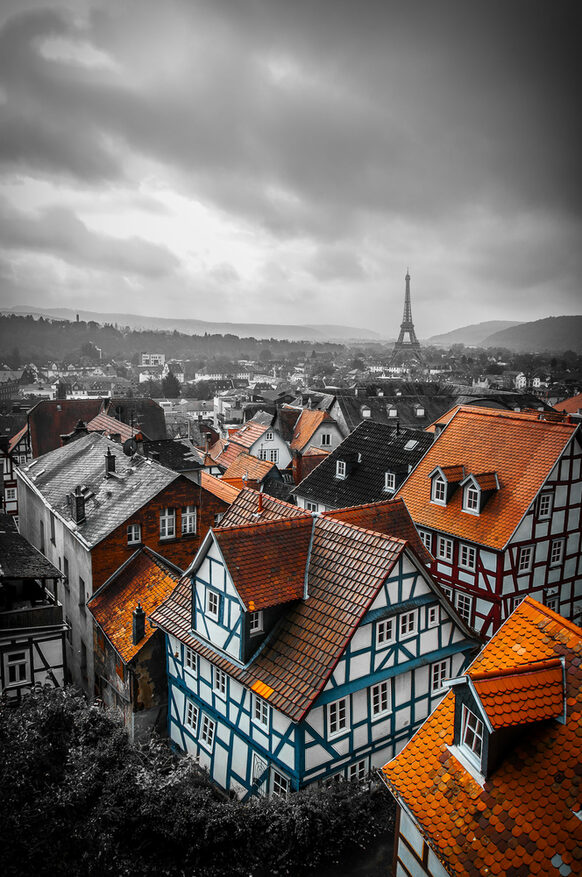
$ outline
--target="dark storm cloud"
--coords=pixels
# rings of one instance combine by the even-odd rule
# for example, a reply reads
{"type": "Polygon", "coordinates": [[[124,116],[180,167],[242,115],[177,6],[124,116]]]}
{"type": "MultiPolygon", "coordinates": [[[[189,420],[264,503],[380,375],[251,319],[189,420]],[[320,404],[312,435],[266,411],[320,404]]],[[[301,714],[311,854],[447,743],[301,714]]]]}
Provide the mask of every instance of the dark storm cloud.
{"type": "Polygon", "coordinates": [[[147,277],[164,277],[175,271],[179,264],[175,256],[166,248],[137,238],[119,239],[91,231],[70,210],[60,207],[48,209],[35,216],[11,208],[6,202],[0,200],[0,240],[3,248],[57,257],[72,265],[108,271],[114,271],[147,277]]]}

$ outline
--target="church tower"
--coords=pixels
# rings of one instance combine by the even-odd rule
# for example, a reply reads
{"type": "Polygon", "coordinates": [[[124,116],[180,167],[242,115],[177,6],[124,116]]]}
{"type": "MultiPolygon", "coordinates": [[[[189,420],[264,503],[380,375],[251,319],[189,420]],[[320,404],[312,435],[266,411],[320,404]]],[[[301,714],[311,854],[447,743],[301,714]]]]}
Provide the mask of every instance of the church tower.
{"type": "Polygon", "coordinates": [[[401,362],[413,359],[422,363],[422,357],[420,343],[416,336],[412,318],[410,288],[410,275],[407,269],[405,280],[405,294],[403,318],[398,339],[395,343],[391,359],[392,363],[399,361],[401,362]],[[408,340],[404,340],[407,336],[408,340]]]}

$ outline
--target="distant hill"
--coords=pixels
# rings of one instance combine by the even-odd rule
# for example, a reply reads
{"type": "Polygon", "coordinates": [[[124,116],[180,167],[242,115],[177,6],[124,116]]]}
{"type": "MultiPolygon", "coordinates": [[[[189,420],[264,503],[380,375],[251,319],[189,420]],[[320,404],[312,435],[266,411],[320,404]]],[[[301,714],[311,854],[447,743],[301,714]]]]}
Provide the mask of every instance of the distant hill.
{"type": "Polygon", "coordinates": [[[482,347],[504,347],[516,352],[541,352],[562,353],[568,349],[582,354],[582,316],[561,316],[546,318],[531,322],[519,324],[501,331],[497,331],[483,339],[482,347]]]}
{"type": "Polygon", "coordinates": [[[67,308],[37,308],[21,304],[12,308],[2,309],[1,313],[30,314],[56,319],[75,321],[77,312],[80,320],[96,322],[102,324],[107,323],[138,330],[152,330],[176,331],[191,335],[217,334],[264,339],[274,338],[280,340],[333,341],[346,342],[352,340],[380,341],[380,337],[376,332],[367,329],[337,325],[294,325],[246,323],[210,322],[194,319],[164,318],[131,314],[94,312],[82,310],[77,311],[67,308]]]}
{"type": "Polygon", "coordinates": [[[433,336],[429,338],[427,343],[437,346],[446,347],[461,343],[467,346],[482,346],[485,339],[497,332],[521,325],[520,323],[513,321],[499,321],[487,321],[476,324],[472,324],[449,332],[433,336]]]}

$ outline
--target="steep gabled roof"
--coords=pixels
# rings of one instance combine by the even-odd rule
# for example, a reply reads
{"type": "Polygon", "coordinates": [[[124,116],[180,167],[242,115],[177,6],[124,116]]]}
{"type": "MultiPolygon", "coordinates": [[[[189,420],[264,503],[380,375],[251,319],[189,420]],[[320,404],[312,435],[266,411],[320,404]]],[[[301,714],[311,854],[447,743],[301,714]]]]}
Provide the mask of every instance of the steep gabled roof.
{"type": "Polygon", "coordinates": [[[250,420],[232,435],[231,440],[246,449],[250,448],[264,433],[271,428],[265,423],[260,423],[250,420]]]}
{"type": "Polygon", "coordinates": [[[239,493],[239,488],[235,487],[208,473],[202,471],[200,474],[200,484],[203,489],[208,491],[218,498],[229,504],[233,502],[237,497],[239,493]]]}
{"type": "Polygon", "coordinates": [[[10,440],[8,448],[8,452],[11,453],[14,451],[18,444],[28,431],[28,424],[25,424],[10,440]]]}
{"type": "MultiPolygon", "coordinates": [[[[192,634],[191,583],[186,579],[180,583],[172,595],[152,616],[153,621],[243,684],[251,688],[258,683],[272,690],[268,702],[295,721],[300,721],[319,695],[363,616],[371,604],[383,582],[405,550],[405,542],[327,518],[313,518],[313,537],[310,555],[305,552],[305,542],[311,531],[312,520],[305,518],[249,526],[249,532],[253,533],[255,575],[264,574],[273,554],[270,549],[265,562],[261,561],[262,532],[270,529],[280,534],[283,542],[287,539],[287,532],[295,528],[300,535],[301,564],[309,558],[307,581],[308,597],[292,605],[262,649],[247,668],[240,668],[192,634]]],[[[294,564],[293,581],[298,583],[301,571],[299,563],[290,556],[290,562],[294,564]]],[[[214,537],[223,538],[230,530],[214,530],[214,537]]],[[[234,545],[241,529],[231,537],[234,545]]]]}
{"type": "Polygon", "coordinates": [[[90,433],[33,461],[20,469],[19,473],[44,500],[89,547],[93,547],[165,488],[181,476],[138,454],[128,458],[118,443],[110,441],[97,433],[90,433]],[[74,524],[68,497],[80,485],[85,497],[86,520],[82,523],[74,524]],[[105,455],[108,450],[115,458],[117,471],[108,478],[105,473],[105,455]]]}
{"type": "Polygon", "coordinates": [[[324,421],[329,421],[330,425],[335,423],[326,411],[310,409],[304,409],[300,414],[295,423],[294,427],[293,436],[290,445],[292,450],[302,451],[308,445],[316,431],[324,421]]]}
{"type": "Polygon", "coordinates": [[[554,407],[557,412],[565,412],[571,414],[578,414],[582,413],[582,393],[569,398],[557,403],[554,407]]]}
{"type": "Polygon", "coordinates": [[[466,406],[458,409],[422,460],[397,493],[398,498],[403,498],[417,526],[428,527],[499,550],[505,547],[576,430],[576,425],[539,419],[537,415],[466,406]],[[478,516],[462,511],[462,491],[457,490],[444,506],[430,502],[430,475],[437,468],[457,467],[464,464],[465,477],[472,473],[496,472],[499,486],[478,516]]]}
{"type": "Polygon", "coordinates": [[[86,424],[88,432],[98,432],[108,437],[119,433],[122,442],[134,436],[138,430],[102,412],[100,412],[86,424]]]}
{"type": "Polygon", "coordinates": [[[550,666],[537,672],[550,677],[542,684],[539,674],[531,683],[534,689],[543,690],[552,710],[558,707],[558,660],[565,659],[567,710],[565,725],[551,718],[522,729],[510,750],[484,784],[480,784],[452,752],[455,694],[451,690],[404,749],[382,769],[388,786],[417,821],[420,830],[449,873],[465,877],[481,875],[579,874],[582,851],[582,792],[580,786],[582,752],[582,630],[527,596],[484,648],[466,674],[479,685],[507,670],[508,682],[498,708],[501,684],[491,704],[493,718],[507,705],[510,715],[517,705],[517,689],[527,677],[514,671],[538,661],[550,666]]]}
{"type": "Polygon", "coordinates": [[[315,468],[293,491],[297,495],[332,508],[342,508],[386,499],[385,482],[385,472],[390,471],[406,474],[416,466],[433,442],[433,437],[422,430],[402,429],[394,425],[388,425],[367,420],[360,423],[358,427],[315,468]],[[359,455],[359,461],[345,480],[336,478],[336,462],[347,455],[359,455]]]}
{"type": "Polygon", "coordinates": [[[268,476],[271,471],[278,469],[274,463],[264,460],[260,460],[252,455],[242,451],[229,466],[223,474],[224,480],[240,478],[246,476],[251,480],[261,481],[268,476]]]}
{"type": "Polygon", "coordinates": [[[302,509],[264,493],[260,495],[255,489],[246,488],[240,491],[220,523],[220,528],[236,526],[248,523],[255,523],[259,520],[278,520],[282,518],[311,518],[311,514],[302,509]]]}
{"type": "Polygon", "coordinates": [[[139,602],[146,615],[150,614],[172,593],[183,573],[180,569],[147,547],[142,547],[135,552],[128,561],[95,592],[87,604],[95,620],[124,662],[128,664],[150,639],[155,631],[146,621],[144,637],[136,644],[133,643],[133,613],[139,602]]]}
{"type": "Polygon", "coordinates": [[[307,518],[300,520],[281,520],[247,524],[235,527],[219,528],[214,531],[214,536],[242,602],[247,610],[258,610],[300,599],[304,594],[305,575],[312,529],[312,520],[307,518]]]}
{"type": "Polygon", "coordinates": [[[80,420],[87,422],[94,418],[100,411],[103,403],[103,399],[69,399],[67,400],[43,400],[37,403],[28,413],[28,421],[32,453],[34,457],[41,456],[61,446],[60,436],[71,433],[80,420]]]}

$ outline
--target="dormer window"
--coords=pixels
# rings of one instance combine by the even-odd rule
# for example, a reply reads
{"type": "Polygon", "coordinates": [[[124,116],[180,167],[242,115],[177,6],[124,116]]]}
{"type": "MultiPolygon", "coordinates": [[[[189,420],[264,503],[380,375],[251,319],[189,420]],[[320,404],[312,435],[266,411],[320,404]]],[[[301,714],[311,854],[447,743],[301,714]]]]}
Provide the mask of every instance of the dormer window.
{"type": "Polygon", "coordinates": [[[392,407],[388,409],[388,416],[392,418],[393,418],[397,417],[398,413],[398,412],[396,407],[392,407]]]}
{"type": "Polygon", "coordinates": [[[249,619],[249,632],[251,636],[261,633],[263,630],[263,614],[262,610],[250,612],[249,619]]]}
{"type": "Polygon", "coordinates": [[[476,515],[480,514],[489,500],[499,489],[499,481],[496,472],[483,472],[485,473],[472,474],[468,475],[461,483],[463,490],[463,511],[476,515]]]}
{"type": "Polygon", "coordinates": [[[339,460],[336,463],[336,477],[342,479],[346,479],[346,465],[345,461],[339,460]]]}
{"type": "Polygon", "coordinates": [[[478,514],[479,510],[479,491],[473,487],[468,486],[465,490],[464,495],[464,502],[463,509],[474,514],[478,514]]]}
{"type": "Polygon", "coordinates": [[[395,473],[389,471],[385,472],[385,477],[384,490],[389,492],[393,492],[396,487],[396,478],[395,473]]]}
{"type": "Polygon", "coordinates": [[[443,505],[446,505],[446,482],[440,477],[433,478],[432,487],[432,494],[431,498],[433,502],[443,505]]]}
{"type": "Polygon", "coordinates": [[[422,406],[417,406],[415,410],[416,416],[419,417],[424,417],[425,415],[425,410],[422,406]]]}
{"type": "Polygon", "coordinates": [[[371,416],[371,409],[367,406],[362,406],[361,409],[361,416],[364,418],[370,418],[371,416]]]}
{"type": "Polygon", "coordinates": [[[460,744],[465,753],[476,765],[480,770],[481,766],[481,759],[483,748],[484,726],[481,721],[467,706],[463,705],[460,744]]]}

